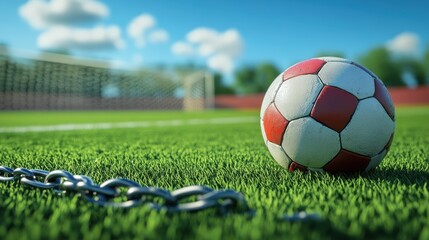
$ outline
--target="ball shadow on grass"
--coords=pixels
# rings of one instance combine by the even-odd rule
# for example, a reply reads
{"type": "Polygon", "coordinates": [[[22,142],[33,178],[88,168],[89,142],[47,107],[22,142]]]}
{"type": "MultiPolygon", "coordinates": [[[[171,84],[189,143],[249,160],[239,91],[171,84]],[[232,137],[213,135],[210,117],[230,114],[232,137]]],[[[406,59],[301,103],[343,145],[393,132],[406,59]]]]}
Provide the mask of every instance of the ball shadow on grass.
{"type": "Polygon", "coordinates": [[[362,177],[370,180],[383,181],[387,181],[393,183],[401,182],[401,184],[410,185],[424,186],[429,184],[429,172],[423,170],[409,169],[401,169],[385,168],[379,169],[377,168],[361,175],[362,177]]]}
{"type": "Polygon", "coordinates": [[[338,177],[344,180],[354,180],[358,178],[363,178],[368,180],[379,181],[394,183],[398,183],[407,185],[411,185],[424,186],[425,184],[429,186],[429,172],[423,170],[407,169],[400,169],[386,168],[378,169],[379,168],[368,171],[370,172],[346,173],[340,173],[330,174],[330,175],[338,177]]]}

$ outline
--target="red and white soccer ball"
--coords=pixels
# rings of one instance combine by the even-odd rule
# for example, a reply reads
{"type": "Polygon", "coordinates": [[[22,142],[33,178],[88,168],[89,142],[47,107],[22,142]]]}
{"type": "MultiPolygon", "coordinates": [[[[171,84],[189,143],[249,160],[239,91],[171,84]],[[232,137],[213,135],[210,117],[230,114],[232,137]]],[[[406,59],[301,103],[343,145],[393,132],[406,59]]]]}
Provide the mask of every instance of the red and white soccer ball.
{"type": "Polygon", "coordinates": [[[360,172],[367,171],[379,165],[389,149],[392,141],[395,127],[395,111],[390,95],[380,79],[369,70],[351,61],[341,58],[326,57],[311,59],[298,63],[281,73],[273,82],[268,89],[264,97],[260,113],[262,134],[269,151],[278,164],[292,171],[297,169],[335,173],[340,172],[360,172]]]}

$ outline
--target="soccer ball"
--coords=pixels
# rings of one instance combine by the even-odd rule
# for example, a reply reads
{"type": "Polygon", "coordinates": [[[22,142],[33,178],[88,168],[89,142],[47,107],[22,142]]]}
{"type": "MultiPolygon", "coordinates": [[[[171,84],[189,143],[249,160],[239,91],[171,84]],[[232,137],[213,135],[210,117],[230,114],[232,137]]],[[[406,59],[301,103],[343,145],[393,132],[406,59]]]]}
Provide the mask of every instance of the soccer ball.
{"type": "Polygon", "coordinates": [[[373,73],[364,67],[346,59],[329,57],[311,59],[297,63],[280,74],[269,87],[264,97],[260,114],[260,121],[263,138],[270,153],[277,163],[291,171],[298,169],[305,171],[317,171],[333,173],[344,172],[362,172],[375,168],[380,163],[387,153],[392,142],[395,128],[395,111],[390,95],[380,79],[373,73]]]}

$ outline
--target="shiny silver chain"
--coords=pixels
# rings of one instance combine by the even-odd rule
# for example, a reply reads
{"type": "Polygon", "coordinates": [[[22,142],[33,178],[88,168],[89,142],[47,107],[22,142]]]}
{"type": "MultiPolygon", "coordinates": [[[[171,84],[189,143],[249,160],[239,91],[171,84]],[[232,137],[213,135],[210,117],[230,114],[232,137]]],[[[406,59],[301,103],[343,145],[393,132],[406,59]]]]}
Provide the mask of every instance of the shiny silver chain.
{"type": "MultiPolygon", "coordinates": [[[[67,171],[63,170],[55,170],[50,172],[45,170],[20,168],[13,169],[5,166],[0,166],[0,182],[16,182],[27,187],[46,190],[51,190],[59,194],[73,193],[78,194],[86,200],[97,205],[101,206],[121,208],[130,208],[138,206],[145,205],[152,209],[160,211],[164,210],[170,213],[185,212],[194,212],[206,209],[216,209],[219,213],[224,214],[234,212],[247,214],[252,217],[255,213],[248,205],[243,195],[239,192],[230,189],[214,190],[208,187],[199,185],[188,186],[172,191],[165,190],[160,188],[142,186],[136,182],[128,179],[121,178],[111,179],[106,181],[99,185],[94,183],[90,177],[83,175],[74,175],[67,171]]],[[[279,221],[287,221],[291,222],[313,220],[320,220],[319,214],[311,214],[304,212],[297,212],[290,214],[285,214],[279,217],[279,221]]]]}
{"type": "Polygon", "coordinates": [[[94,183],[90,177],[83,175],[74,175],[67,171],[61,170],[49,171],[34,169],[18,168],[14,169],[0,165],[0,182],[18,182],[25,186],[41,189],[51,189],[57,193],[61,194],[68,193],[76,193],[88,201],[100,206],[107,206],[121,208],[129,208],[139,206],[143,204],[154,210],[165,210],[172,213],[179,212],[193,212],[211,208],[219,210],[221,213],[236,212],[242,212],[251,213],[252,211],[248,206],[244,196],[239,192],[231,190],[214,190],[208,187],[196,185],[180,188],[171,192],[160,188],[142,186],[136,182],[128,179],[121,178],[111,179],[106,181],[99,185],[94,183]]]}

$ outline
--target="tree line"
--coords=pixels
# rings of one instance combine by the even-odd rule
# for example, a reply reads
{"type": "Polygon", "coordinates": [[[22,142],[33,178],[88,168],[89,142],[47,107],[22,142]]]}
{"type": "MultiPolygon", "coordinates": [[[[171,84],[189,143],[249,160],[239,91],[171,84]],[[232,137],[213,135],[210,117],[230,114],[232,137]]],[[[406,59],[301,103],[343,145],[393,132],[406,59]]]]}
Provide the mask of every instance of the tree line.
{"type": "MultiPolygon", "coordinates": [[[[425,52],[424,57],[399,56],[394,54],[384,47],[375,47],[359,57],[356,62],[366,67],[376,74],[384,83],[387,86],[392,87],[405,86],[412,87],[429,84],[429,47],[425,52]]],[[[216,74],[215,83],[215,88],[216,94],[231,94],[235,93],[242,94],[264,93],[271,83],[283,69],[279,69],[276,65],[270,62],[265,62],[255,65],[247,65],[237,69],[234,73],[233,85],[227,85],[223,82],[220,74],[216,74]]],[[[341,52],[324,52],[316,55],[316,57],[325,56],[346,57],[341,52]]]]}

